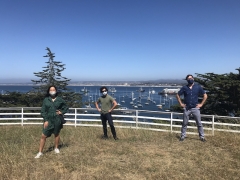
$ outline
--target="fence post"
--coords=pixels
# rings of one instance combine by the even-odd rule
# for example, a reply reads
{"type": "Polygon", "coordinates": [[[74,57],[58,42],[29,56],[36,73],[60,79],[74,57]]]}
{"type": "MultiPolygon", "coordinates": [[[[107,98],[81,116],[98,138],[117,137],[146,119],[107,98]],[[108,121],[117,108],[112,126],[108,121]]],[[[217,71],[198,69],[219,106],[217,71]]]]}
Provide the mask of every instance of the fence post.
{"type": "Polygon", "coordinates": [[[136,127],[138,130],[138,110],[136,110],[136,115],[135,120],[136,118],[136,127]]]}
{"type": "Polygon", "coordinates": [[[75,107],[75,126],[76,128],[77,116],[77,109],[75,107]]]}
{"type": "Polygon", "coordinates": [[[170,122],[170,130],[172,134],[172,125],[173,113],[171,111],[170,122]]]}
{"type": "Polygon", "coordinates": [[[214,136],[214,114],[212,117],[212,136],[214,136]]]}
{"type": "Polygon", "coordinates": [[[21,124],[23,127],[23,106],[21,109],[21,124]]]}

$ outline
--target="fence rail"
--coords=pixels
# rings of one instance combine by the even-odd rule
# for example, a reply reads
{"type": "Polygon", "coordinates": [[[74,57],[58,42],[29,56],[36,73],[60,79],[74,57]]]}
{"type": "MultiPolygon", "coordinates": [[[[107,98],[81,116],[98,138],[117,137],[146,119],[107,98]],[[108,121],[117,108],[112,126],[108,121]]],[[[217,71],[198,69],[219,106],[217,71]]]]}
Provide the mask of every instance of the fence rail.
{"type": "MultiPolygon", "coordinates": [[[[114,121],[116,127],[123,128],[128,128],[150,130],[157,131],[176,132],[180,132],[182,119],[182,113],[171,112],[153,111],[131,109],[125,110],[119,110],[117,109],[112,112],[112,114],[114,121]]],[[[13,125],[19,125],[23,126],[30,125],[42,125],[43,120],[40,114],[40,107],[11,107],[9,108],[0,108],[0,126],[13,125]]],[[[205,133],[207,135],[214,135],[214,132],[219,131],[229,132],[240,133],[240,117],[217,116],[215,115],[201,115],[205,133]]],[[[67,122],[64,126],[84,126],[101,127],[101,123],[100,116],[98,112],[95,108],[70,108],[68,113],[64,115],[67,122]]],[[[198,134],[196,125],[194,119],[190,117],[187,134],[198,134]]]]}

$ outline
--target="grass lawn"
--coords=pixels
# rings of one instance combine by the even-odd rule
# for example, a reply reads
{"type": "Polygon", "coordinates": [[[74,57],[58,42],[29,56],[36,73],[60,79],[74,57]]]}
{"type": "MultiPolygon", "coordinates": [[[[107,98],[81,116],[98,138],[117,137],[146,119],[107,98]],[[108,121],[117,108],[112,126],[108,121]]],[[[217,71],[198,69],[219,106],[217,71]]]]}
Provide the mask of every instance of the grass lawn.
{"type": "Polygon", "coordinates": [[[55,154],[53,150],[53,144],[54,140],[53,136],[47,139],[44,149],[44,155],[39,159],[34,158],[38,151],[41,132],[41,126],[0,126],[0,178],[6,180],[21,180],[55,180],[87,180],[91,179],[102,180],[116,180],[120,179],[129,180],[166,179],[215,179],[219,180],[224,179],[239,179],[240,175],[240,134],[236,133],[225,133],[221,132],[215,133],[215,136],[206,136],[207,142],[201,142],[197,135],[188,135],[184,142],[179,142],[179,134],[173,133],[146,131],[148,130],[122,129],[116,128],[119,140],[115,141],[112,137],[109,130],[109,140],[101,140],[102,128],[86,127],[65,127],[61,132],[60,154],[55,154]]]}

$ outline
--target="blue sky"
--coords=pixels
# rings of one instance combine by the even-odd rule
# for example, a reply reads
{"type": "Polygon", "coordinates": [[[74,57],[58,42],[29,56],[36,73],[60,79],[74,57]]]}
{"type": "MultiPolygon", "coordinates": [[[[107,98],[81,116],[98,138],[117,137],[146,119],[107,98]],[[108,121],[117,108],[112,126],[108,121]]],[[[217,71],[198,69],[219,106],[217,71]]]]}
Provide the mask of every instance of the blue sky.
{"type": "Polygon", "coordinates": [[[170,79],[182,79],[188,74],[198,73],[203,74],[211,72],[219,74],[232,72],[237,73],[236,68],[240,67],[240,0],[235,0],[33,0],[0,0],[0,48],[1,58],[0,82],[23,82],[37,79],[32,72],[41,72],[46,64],[47,59],[42,57],[48,52],[44,49],[48,46],[56,56],[55,60],[61,61],[67,66],[62,75],[75,81],[86,81],[90,80],[103,81],[113,80],[120,81],[170,79]]]}

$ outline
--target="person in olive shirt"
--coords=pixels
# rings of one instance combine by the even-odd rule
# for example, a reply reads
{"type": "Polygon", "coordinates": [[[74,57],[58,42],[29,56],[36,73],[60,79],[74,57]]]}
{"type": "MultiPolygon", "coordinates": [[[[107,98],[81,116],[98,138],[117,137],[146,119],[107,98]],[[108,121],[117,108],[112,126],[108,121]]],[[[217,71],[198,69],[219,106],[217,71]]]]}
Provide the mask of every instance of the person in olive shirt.
{"type": "Polygon", "coordinates": [[[192,114],[196,122],[198,128],[199,136],[201,141],[205,142],[203,126],[201,122],[200,108],[201,108],[207,99],[207,94],[199,84],[196,84],[195,85],[193,76],[189,74],[189,75],[186,76],[186,79],[188,83],[187,85],[183,86],[177,94],[176,96],[178,101],[180,105],[183,109],[184,110],[183,115],[183,124],[182,124],[180,141],[184,141],[186,135],[187,125],[189,120],[189,116],[192,114]],[[200,104],[198,101],[198,97],[199,95],[203,95],[203,98],[200,104]],[[180,98],[181,95],[184,95],[184,102],[183,104],[180,98]]]}
{"type": "Polygon", "coordinates": [[[62,98],[58,96],[57,89],[55,86],[50,86],[47,91],[47,93],[42,105],[41,112],[41,117],[42,115],[44,121],[42,133],[40,141],[39,151],[36,157],[34,158],[39,158],[44,154],[42,153],[46,140],[46,138],[51,136],[53,133],[55,137],[55,147],[54,152],[56,153],[60,153],[58,146],[60,140],[60,136],[59,134],[63,126],[59,117],[60,114],[65,114],[68,110],[68,108],[65,102],[62,98]]]}
{"type": "Polygon", "coordinates": [[[102,94],[102,95],[95,103],[95,105],[97,109],[100,113],[101,115],[101,119],[103,127],[103,132],[104,134],[102,138],[105,139],[109,138],[108,137],[107,132],[107,120],[110,126],[113,137],[116,140],[118,140],[116,133],[116,131],[113,123],[113,119],[111,113],[113,110],[117,105],[117,103],[115,99],[109,95],[107,94],[108,90],[106,87],[102,87],[101,86],[100,91],[102,94]],[[100,103],[101,104],[101,108],[99,108],[98,104],[100,103]]]}

